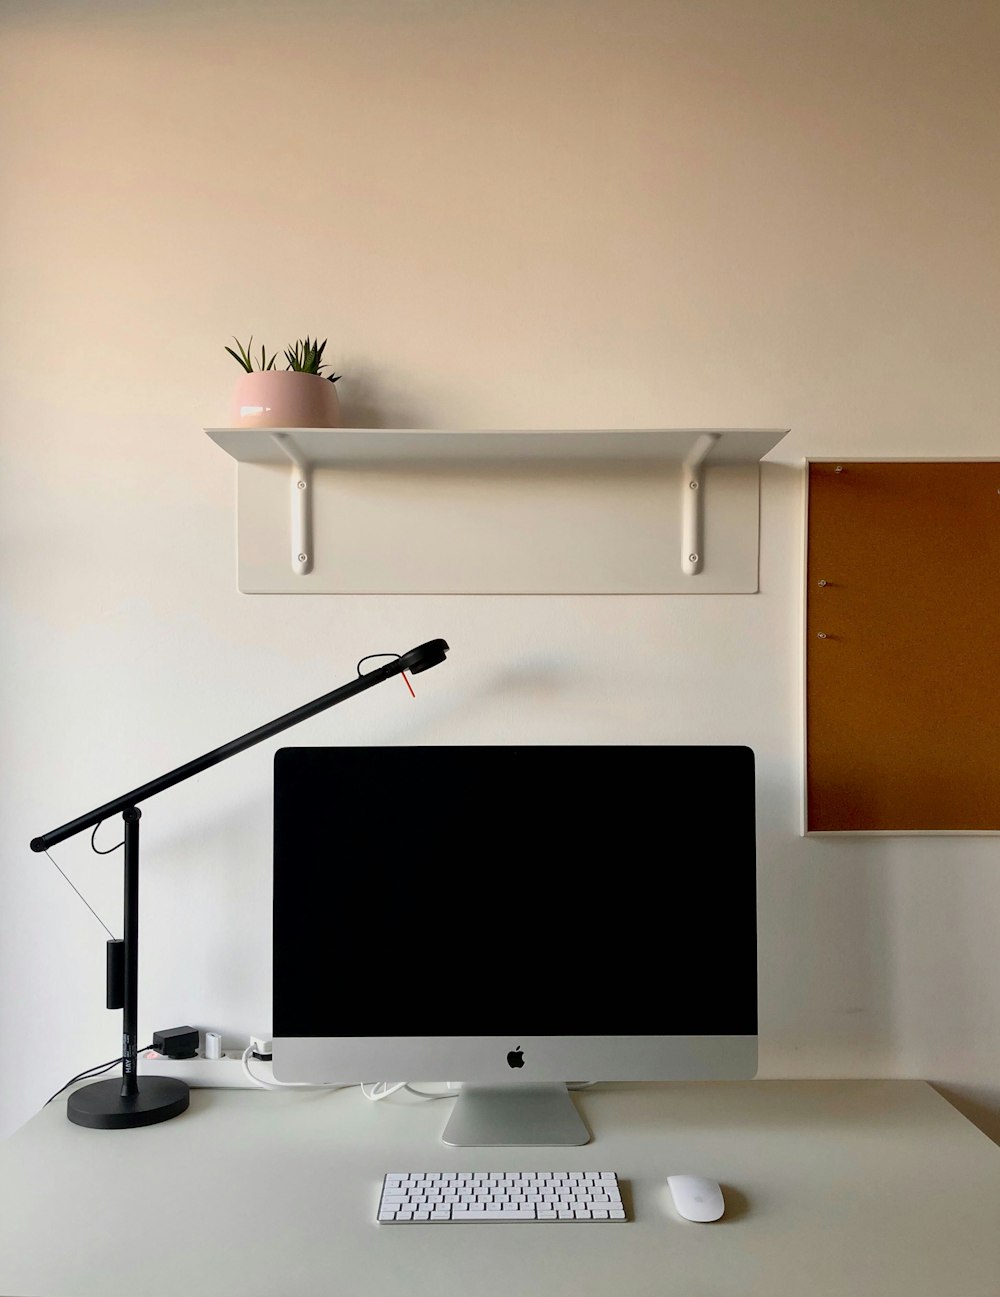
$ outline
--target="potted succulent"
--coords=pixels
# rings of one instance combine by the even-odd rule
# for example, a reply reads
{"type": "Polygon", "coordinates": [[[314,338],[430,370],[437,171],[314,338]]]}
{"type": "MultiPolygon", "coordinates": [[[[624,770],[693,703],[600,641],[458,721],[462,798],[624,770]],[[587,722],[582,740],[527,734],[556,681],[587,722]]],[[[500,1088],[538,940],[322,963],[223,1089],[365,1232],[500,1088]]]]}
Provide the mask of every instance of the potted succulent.
{"type": "Polygon", "coordinates": [[[327,340],[299,339],[283,351],[287,364],[285,369],[276,369],[277,353],[268,356],[262,344],[259,356],[251,354],[252,336],[246,347],[234,337],[237,350],[227,346],[225,350],[233,357],[245,372],[237,382],[232,396],[231,416],[233,427],[340,427],[340,406],[335,384],[341,376],[332,372],[332,366],[322,360],[327,340]]]}

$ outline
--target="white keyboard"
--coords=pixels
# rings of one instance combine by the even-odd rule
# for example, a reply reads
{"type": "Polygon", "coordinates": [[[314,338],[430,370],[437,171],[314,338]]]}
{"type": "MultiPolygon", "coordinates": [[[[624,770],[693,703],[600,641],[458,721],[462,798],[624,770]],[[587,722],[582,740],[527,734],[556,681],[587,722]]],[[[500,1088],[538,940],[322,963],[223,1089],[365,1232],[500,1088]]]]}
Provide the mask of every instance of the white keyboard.
{"type": "Polygon", "coordinates": [[[520,1172],[457,1172],[389,1173],[384,1176],[377,1216],[378,1223],[398,1223],[566,1221],[624,1221],[626,1216],[615,1172],[520,1172]]]}

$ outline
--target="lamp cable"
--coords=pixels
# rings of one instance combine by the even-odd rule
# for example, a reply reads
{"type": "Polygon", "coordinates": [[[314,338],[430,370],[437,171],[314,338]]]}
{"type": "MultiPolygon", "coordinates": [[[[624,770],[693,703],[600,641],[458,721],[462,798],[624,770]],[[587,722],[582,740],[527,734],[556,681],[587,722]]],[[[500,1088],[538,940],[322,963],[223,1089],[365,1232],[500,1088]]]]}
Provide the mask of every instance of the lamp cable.
{"type": "Polygon", "coordinates": [[[121,848],[126,844],[124,839],[111,848],[105,849],[101,849],[96,846],[96,834],[104,821],[102,820],[95,826],[91,835],[91,848],[96,854],[103,855],[111,854],[121,848]]]}
{"type": "Polygon", "coordinates": [[[356,669],[358,677],[360,677],[367,673],[362,671],[362,665],[366,662],[378,658],[388,658],[399,659],[402,654],[391,652],[386,652],[382,653],[376,653],[365,655],[358,661],[356,669]]]}
{"type": "MultiPolygon", "coordinates": [[[[367,661],[379,658],[388,658],[399,659],[402,655],[398,653],[387,652],[366,655],[359,660],[357,664],[357,674],[359,678],[368,673],[362,672],[362,665],[367,661]]],[[[403,681],[407,688],[411,697],[415,697],[415,693],[408,677],[405,671],[401,672],[403,681]]]]}
{"type": "MultiPolygon", "coordinates": [[[[123,1062],[123,1057],[119,1056],[118,1058],[94,1066],[81,1072],[69,1079],[66,1083],[53,1093],[43,1106],[46,1106],[71,1085],[78,1081],[86,1079],[88,1080],[100,1075],[123,1062]]],[[[149,1045],[138,1053],[144,1052],[153,1047],[149,1045]]]]}

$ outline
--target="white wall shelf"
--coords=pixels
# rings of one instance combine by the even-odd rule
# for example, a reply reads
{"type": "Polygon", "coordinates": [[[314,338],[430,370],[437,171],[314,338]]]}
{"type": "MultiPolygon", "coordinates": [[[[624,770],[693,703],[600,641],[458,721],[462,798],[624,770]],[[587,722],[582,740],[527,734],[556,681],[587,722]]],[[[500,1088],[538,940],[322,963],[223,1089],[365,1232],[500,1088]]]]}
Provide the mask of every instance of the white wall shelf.
{"type": "Polygon", "coordinates": [[[238,462],[239,587],[245,593],[750,593],[758,590],[759,462],[787,433],[787,429],[494,430],[288,429],[209,428],[205,433],[238,462]]]}

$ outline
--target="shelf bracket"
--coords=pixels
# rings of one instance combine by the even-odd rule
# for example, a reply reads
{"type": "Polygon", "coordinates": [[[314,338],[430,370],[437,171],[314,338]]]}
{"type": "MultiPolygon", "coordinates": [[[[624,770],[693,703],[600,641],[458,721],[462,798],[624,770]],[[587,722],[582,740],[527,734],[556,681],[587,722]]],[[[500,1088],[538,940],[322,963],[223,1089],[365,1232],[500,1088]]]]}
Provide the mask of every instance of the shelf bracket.
{"type": "Polygon", "coordinates": [[[292,570],[296,575],[303,576],[311,572],[313,565],[312,530],[312,467],[290,434],[275,431],[270,437],[290,462],[290,553],[292,570]]]}
{"type": "Polygon", "coordinates": [[[717,433],[705,433],[698,436],[683,462],[681,477],[682,500],[681,505],[681,568],[685,575],[697,575],[703,568],[703,490],[702,465],[721,435],[717,433]]]}

